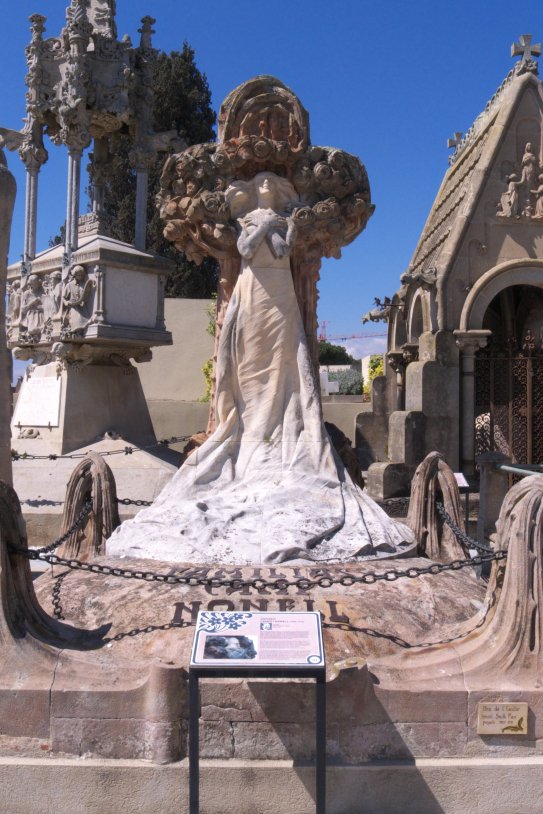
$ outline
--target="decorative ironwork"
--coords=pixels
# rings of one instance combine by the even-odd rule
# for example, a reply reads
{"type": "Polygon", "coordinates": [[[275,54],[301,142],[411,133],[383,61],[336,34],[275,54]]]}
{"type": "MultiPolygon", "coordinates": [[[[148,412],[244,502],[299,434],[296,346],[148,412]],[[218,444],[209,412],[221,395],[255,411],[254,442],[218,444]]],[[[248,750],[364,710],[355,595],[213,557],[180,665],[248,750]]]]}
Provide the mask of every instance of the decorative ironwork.
{"type": "Polygon", "coordinates": [[[537,341],[529,330],[520,345],[513,341],[504,347],[491,346],[481,350],[476,354],[475,371],[475,455],[490,451],[498,451],[510,457],[512,461],[530,464],[543,461],[543,342],[537,341]]]}

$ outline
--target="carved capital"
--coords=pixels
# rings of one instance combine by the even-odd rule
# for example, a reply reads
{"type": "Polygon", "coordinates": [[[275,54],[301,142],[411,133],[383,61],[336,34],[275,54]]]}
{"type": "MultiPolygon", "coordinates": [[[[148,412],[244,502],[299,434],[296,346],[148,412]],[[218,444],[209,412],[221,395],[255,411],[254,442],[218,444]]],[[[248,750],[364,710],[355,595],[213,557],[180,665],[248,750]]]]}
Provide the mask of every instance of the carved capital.
{"type": "Polygon", "coordinates": [[[404,355],[404,351],[389,351],[386,355],[387,361],[392,370],[397,373],[403,374],[404,371],[407,364],[407,361],[404,355]]]}
{"type": "Polygon", "coordinates": [[[456,343],[462,354],[468,356],[473,355],[479,350],[485,347],[492,334],[491,330],[467,330],[469,331],[454,330],[453,333],[456,343]]]}
{"type": "Polygon", "coordinates": [[[419,355],[419,347],[417,343],[406,343],[402,345],[402,351],[406,366],[413,362],[418,361],[419,355]]]}

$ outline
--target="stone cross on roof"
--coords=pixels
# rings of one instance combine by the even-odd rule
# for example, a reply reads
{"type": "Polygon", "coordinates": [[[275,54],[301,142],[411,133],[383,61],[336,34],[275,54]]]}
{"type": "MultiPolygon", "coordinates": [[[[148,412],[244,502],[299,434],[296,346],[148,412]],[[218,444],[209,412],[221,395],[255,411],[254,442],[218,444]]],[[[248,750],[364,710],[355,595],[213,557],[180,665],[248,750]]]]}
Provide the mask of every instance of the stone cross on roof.
{"type": "Polygon", "coordinates": [[[514,57],[522,54],[522,58],[519,64],[533,62],[532,57],[538,57],[541,55],[542,49],[541,43],[532,45],[532,34],[524,34],[519,37],[519,42],[512,43],[511,50],[511,56],[514,57]]]}
{"type": "Polygon", "coordinates": [[[461,143],[463,134],[462,132],[455,132],[453,138],[449,138],[447,141],[447,147],[450,148],[454,147],[456,148],[461,143]]]}

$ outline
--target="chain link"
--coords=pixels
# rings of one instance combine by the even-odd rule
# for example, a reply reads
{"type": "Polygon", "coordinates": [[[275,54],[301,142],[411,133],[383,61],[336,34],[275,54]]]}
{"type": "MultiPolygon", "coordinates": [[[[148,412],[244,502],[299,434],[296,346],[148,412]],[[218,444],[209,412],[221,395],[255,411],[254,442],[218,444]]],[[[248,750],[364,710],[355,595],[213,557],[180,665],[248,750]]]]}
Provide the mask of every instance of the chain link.
{"type": "MultiPolygon", "coordinates": [[[[155,443],[141,447],[135,446],[126,446],[121,449],[98,453],[103,457],[107,457],[120,454],[129,455],[139,451],[144,451],[155,448],[165,446],[190,440],[191,436],[182,436],[166,439],[162,439],[155,443]]],[[[32,455],[25,452],[21,453],[13,449],[11,451],[11,457],[13,461],[26,460],[57,460],[72,459],[77,460],[84,459],[92,450],[82,453],[67,455],[59,455],[55,454],[43,455],[32,455]]]]}
{"type": "Polygon", "coordinates": [[[56,619],[60,620],[64,620],[63,610],[62,608],[60,592],[64,578],[71,572],[65,571],[56,578],[52,593],[52,599],[53,613],[56,619]]]}
{"type": "Polygon", "coordinates": [[[271,581],[261,578],[245,579],[241,578],[223,579],[212,577],[198,577],[190,574],[160,573],[139,569],[124,568],[60,557],[55,554],[41,554],[14,546],[8,546],[11,552],[30,559],[40,559],[52,565],[60,565],[69,569],[128,579],[194,587],[228,588],[234,591],[250,588],[262,593],[267,587],[283,592],[292,587],[305,592],[314,588],[330,588],[336,585],[351,587],[356,584],[369,585],[379,582],[392,582],[402,578],[414,579],[424,575],[436,575],[443,572],[460,570],[467,567],[475,567],[490,562],[502,560],[507,557],[507,550],[497,551],[489,555],[478,555],[466,560],[455,560],[449,563],[432,563],[425,567],[412,566],[405,569],[391,569],[381,572],[370,571],[363,574],[346,573],[336,577],[329,576],[312,579],[305,577],[293,579],[281,578],[271,581]]]}
{"type": "Polygon", "coordinates": [[[152,505],[154,501],[146,501],[140,499],[136,500],[128,498],[117,498],[117,503],[123,505],[127,505],[125,506],[131,505],[141,507],[148,507],[152,505]]]}
{"type": "Polygon", "coordinates": [[[28,552],[22,555],[30,559],[43,559],[47,561],[46,556],[54,551],[67,541],[74,532],[82,528],[92,509],[92,500],[88,498],[85,502],[81,511],[70,528],[59,538],[53,543],[45,547],[37,549],[29,549],[15,548],[16,553],[28,552]]]}
{"type": "Polygon", "coordinates": [[[436,507],[438,512],[444,521],[451,529],[456,538],[468,548],[472,548],[485,554],[492,554],[494,550],[490,547],[480,543],[472,538],[462,531],[459,527],[455,525],[452,519],[445,509],[443,504],[439,502],[436,502],[436,507]]]}
{"type": "MultiPolygon", "coordinates": [[[[357,585],[370,585],[379,582],[391,582],[404,578],[414,579],[424,575],[435,575],[449,571],[457,571],[467,567],[475,567],[488,563],[507,559],[507,550],[494,551],[469,537],[455,525],[441,503],[436,504],[438,511],[453,532],[466,546],[475,548],[483,553],[464,560],[455,560],[448,563],[431,563],[427,566],[411,566],[404,569],[388,569],[384,571],[370,571],[363,574],[345,573],[339,576],[325,576],[315,579],[305,577],[293,579],[281,578],[270,581],[260,577],[251,579],[236,578],[232,579],[223,579],[215,577],[199,577],[188,574],[162,573],[139,569],[124,568],[60,557],[53,552],[70,538],[72,534],[83,526],[92,509],[92,501],[88,498],[71,528],[51,545],[38,549],[29,549],[8,544],[10,552],[32,560],[41,560],[53,565],[63,566],[69,569],[128,579],[196,587],[228,588],[233,591],[249,588],[262,593],[267,587],[283,592],[292,587],[305,592],[313,588],[327,589],[337,585],[348,588],[357,585]]],[[[148,506],[150,502],[125,498],[117,500],[124,505],[148,506]]],[[[59,597],[60,585],[59,581],[52,594],[59,597]]]]}

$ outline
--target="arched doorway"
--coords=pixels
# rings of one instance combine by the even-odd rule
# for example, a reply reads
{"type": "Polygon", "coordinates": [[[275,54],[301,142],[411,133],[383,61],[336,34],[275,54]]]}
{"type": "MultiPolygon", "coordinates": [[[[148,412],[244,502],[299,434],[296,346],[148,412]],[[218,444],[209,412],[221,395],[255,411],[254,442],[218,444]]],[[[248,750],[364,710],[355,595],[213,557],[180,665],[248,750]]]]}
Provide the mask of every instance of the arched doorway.
{"type": "Polygon", "coordinates": [[[502,452],[518,463],[543,463],[543,289],[528,285],[517,285],[502,289],[490,302],[484,315],[482,327],[493,332],[487,347],[476,353],[475,366],[475,455],[490,451],[502,452]]]}

